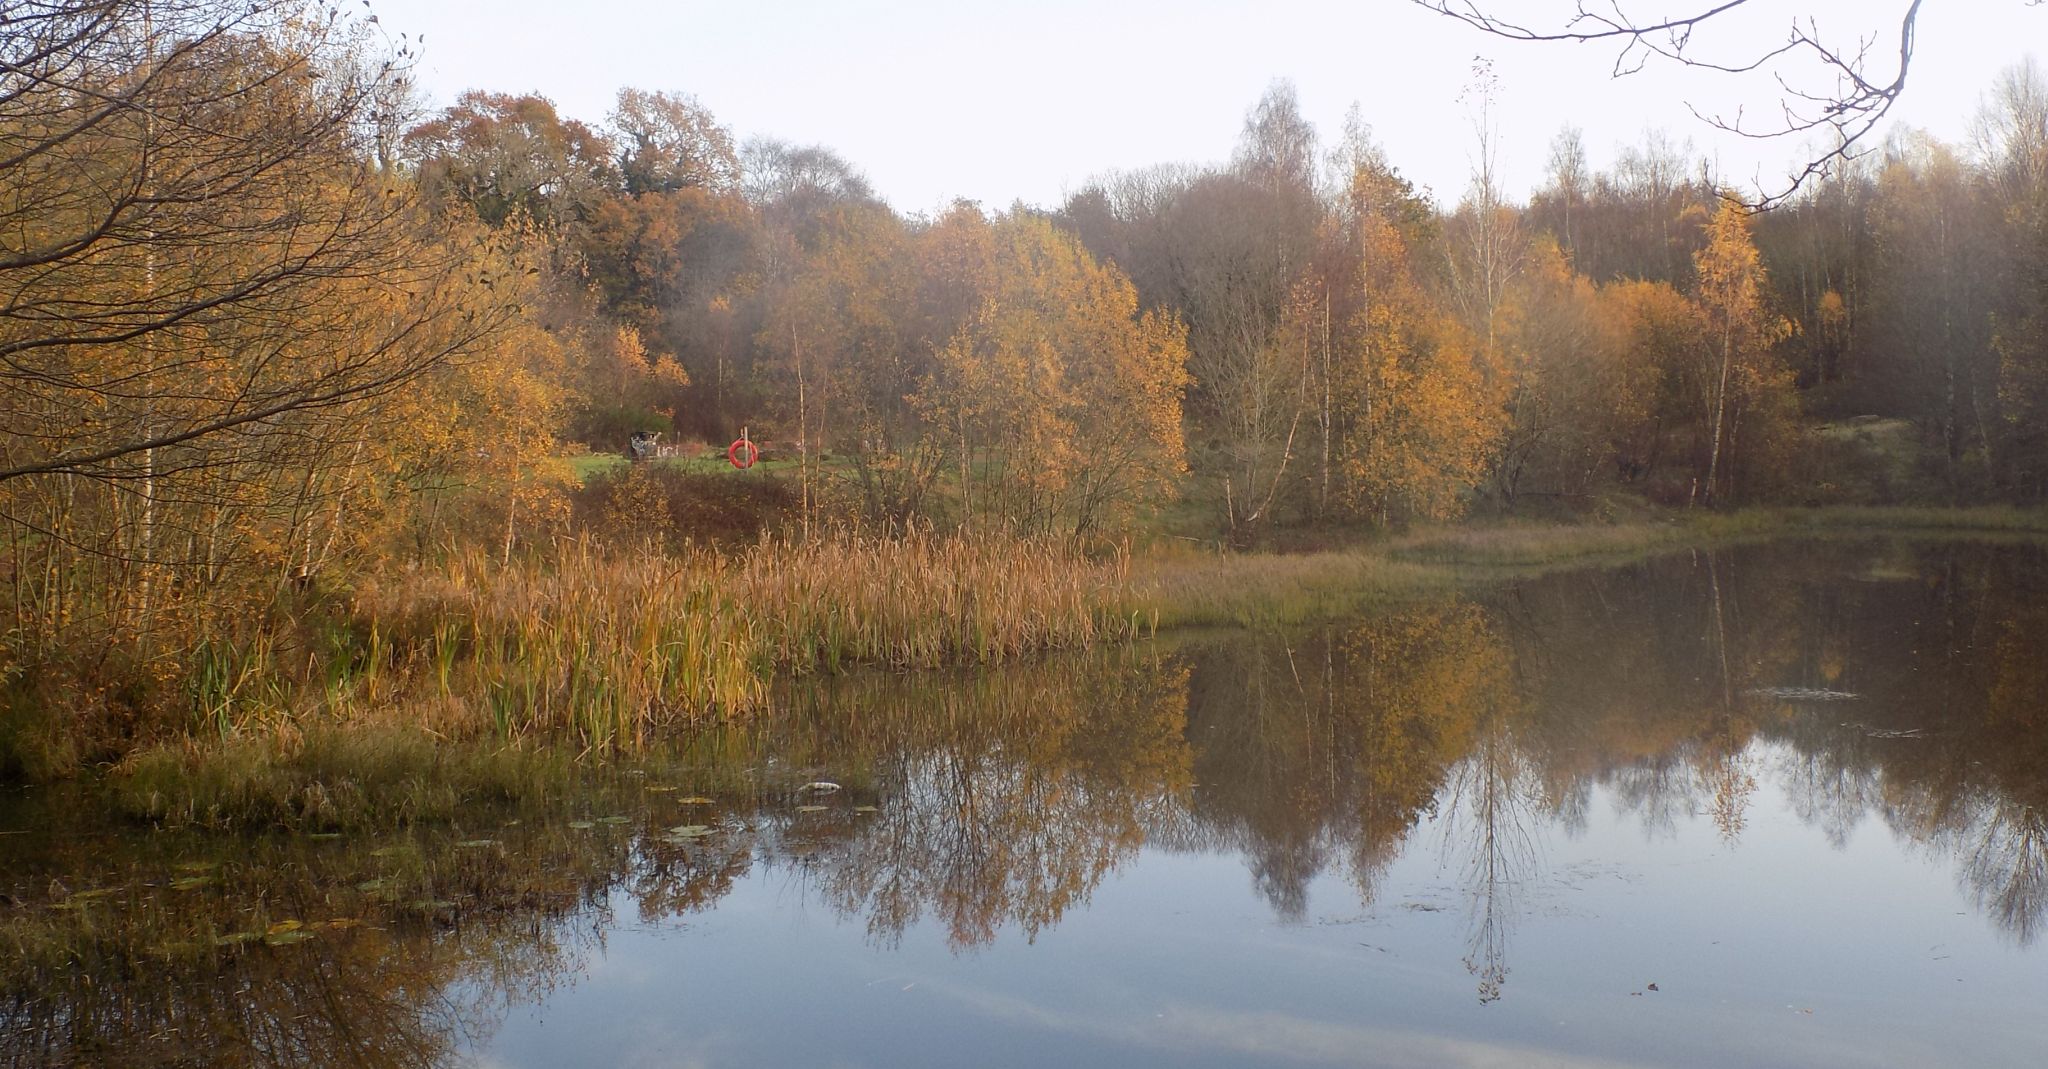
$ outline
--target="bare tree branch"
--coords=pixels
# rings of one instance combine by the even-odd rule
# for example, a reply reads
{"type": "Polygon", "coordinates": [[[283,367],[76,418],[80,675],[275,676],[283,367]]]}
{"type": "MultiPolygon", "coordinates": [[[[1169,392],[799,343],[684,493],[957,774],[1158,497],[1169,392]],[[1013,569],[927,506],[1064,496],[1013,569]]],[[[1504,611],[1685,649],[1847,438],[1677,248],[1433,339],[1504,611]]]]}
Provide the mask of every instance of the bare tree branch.
{"type": "Polygon", "coordinates": [[[1528,42],[1618,43],[1612,74],[1617,78],[1637,72],[1654,61],[1738,76],[1769,73],[1783,101],[1775,119],[1753,123],[1739,108],[1731,114],[1686,105],[1695,117],[1717,129],[1746,138],[1765,139],[1827,135],[1833,146],[1817,152],[1782,184],[1768,187],[1759,179],[1757,197],[1742,201],[1750,210],[1764,210],[1783,202],[1809,180],[1827,176],[1836,166],[1862,154],[1862,147],[1904,92],[1911,67],[1922,0],[1912,0],[1898,17],[1894,48],[1879,49],[1879,36],[1862,37],[1849,46],[1824,38],[1814,18],[1794,19],[1784,40],[1758,43],[1731,56],[1704,51],[1695,41],[1696,29],[1749,4],[1749,0],[1730,0],[1681,17],[1635,18],[1619,0],[1596,3],[1580,0],[1560,27],[1536,28],[1492,14],[1474,0],[1410,0],[1416,4],[1503,39],[1528,42]]]}

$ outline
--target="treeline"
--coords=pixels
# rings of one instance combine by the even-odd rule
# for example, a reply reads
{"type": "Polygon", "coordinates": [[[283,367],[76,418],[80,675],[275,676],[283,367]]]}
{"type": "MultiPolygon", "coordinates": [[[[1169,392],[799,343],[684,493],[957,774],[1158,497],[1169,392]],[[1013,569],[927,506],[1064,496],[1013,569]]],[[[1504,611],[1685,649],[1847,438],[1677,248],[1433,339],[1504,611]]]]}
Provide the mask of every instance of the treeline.
{"type": "Polygon", "coordinates": [[[970,526],[983,513],[1013,529],[1087,531],[1170,489],[1183,461],[1180,400],[1187,359],[1185,333],[1170,311],[1143,311],[1127,278],[1042,214],[1019,210],[993,217],[964,202],[934,219],[905,219],[882,202],[850,165],[826,149],[755,140],[743,146],[688,97],[626,89],[602,128],[563,118],[542,98],[472,92],[402,137],[405,172],[444,215],[518,233],[580,302],[564,331],[582,338],[565,375],[564,439],[609,452],[640,430],[722,445],[744,427],[799,464],[806,499],[892,522],[937,513],[935,486],[948,478],[946,515],[970,526]],[[848,462],[823,475],[826,455],[848,462]]]}
{"type": "Polygon", "coordinates": [[[867,515],[969,521],[979,509],[1030,529],[1089,529],[1117,509],[1178,491],[1221,530],[1247,537],[1266,524],[1453,517],[1480,501],[1510,508],[1532,495],[1583,501],[1617,489],[1674,504],[1901,499],[2034,500],[2042,493],[2043,278],[2048,276],[2048,88],[2031,64],[1999,76],[1968,151],[1904,133],[1775,212],[1753,217],[1730,200],[1707,164],[1654,135],[1596,173],[1575,130],[1556,137],[1547,184],[1525,205],[1510,204],[1492,177],[1493,136],[1481,135],[1481,172],[1456,206],[1439,206],[1404,180],[1357,119],[1326,148],[1283,84],[1257,103],[1229,162],[1108,176],[1048,211],[1019,206],[992,218],[964,203],[931,220],[892,212],[847,162],[824,148],[735,140],[689,98],[627,90],[602,128],[563,118],[542,98],[473,93],[405,135],[409,171],[436,202],[499,227],[530,227],[619,333],[584,366],[566,436],[600,448],[639,428],[720,442],[747,424],[838,468],[805,467],[805,480],[867,515]],[[1814,427],[1850,415],[1910,420],[1914,449],[1902,464],[1814,427]]]}

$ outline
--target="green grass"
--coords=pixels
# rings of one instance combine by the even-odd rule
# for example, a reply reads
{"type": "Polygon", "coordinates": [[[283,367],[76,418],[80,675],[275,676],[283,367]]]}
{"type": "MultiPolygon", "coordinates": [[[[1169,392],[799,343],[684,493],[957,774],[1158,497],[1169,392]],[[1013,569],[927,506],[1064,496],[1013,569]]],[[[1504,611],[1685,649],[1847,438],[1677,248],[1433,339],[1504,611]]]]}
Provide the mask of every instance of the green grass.
{"type": "MultiPolygon", "coordinates": [[[[787,476],[794,479],[800,471],[799,461],[792,456],[761,460],[744,470],[733,467],[723,452],[714,451],[695,457],[671,457],[658,459],[648,462],[664,468],[684,472],[708,474],[727,474],[737,477],[787,476]]],[[[566,460],[579,481],[586,482],[595,474],[624,468],[630,463],[621,453],[594,453],[570,457],[566,460]]],[[[847,462],[840,458],[826,457],[820,463],[820,469],[833,470],[844,468],[847,462]]]]}
{"type": "Polygon", "coordinates": [[[1757,509],[1728,512],[1684,512],[1614,524],[1504,522],[1420,530],[1353,548],[1304,553],[1155,553],[1134,564],[1136,598],[1158,618],[1160,628],[1291,624],[1336,618],[1451,589],[1553,571],[1624,563],[1670,552],[1788,538],[1896,537],[1901,538],[2048,541],[2048,511],[2005,508],[1840,507],[1805,509],[1757,509]]]}

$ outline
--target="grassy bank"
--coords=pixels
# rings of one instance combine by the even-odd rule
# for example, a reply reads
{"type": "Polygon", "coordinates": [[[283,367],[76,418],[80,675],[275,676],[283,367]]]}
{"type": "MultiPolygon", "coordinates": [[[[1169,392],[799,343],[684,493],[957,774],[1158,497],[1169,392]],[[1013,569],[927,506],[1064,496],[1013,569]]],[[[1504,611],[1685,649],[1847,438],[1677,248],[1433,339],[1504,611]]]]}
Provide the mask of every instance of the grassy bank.
{"type": "Polygon", "coordinates": [[[217,622],[177,646],[158,635],[158,652],[112,687],[92,649],[24,671],[7,683],[0,735],[0,770],[45,779],[159,747],[261,740],[288,750],[307,732],[404,726],[450,741],[541,742],[599,752],[641,748],[696,722],[752,716],[768,707],[768,683],[778,677],[865,667],[902,670],[1002,663],[1051,651],[1124,641],[1153,625],[1135,598],[1124,558],[1078,559],[1056,540],[944,536],[913,532],[891,538],[832,533],[809,540],[765,539],[740,550],[607,548],[585,541],[565,543],[548,559],[505,562],[476,552],[434,566],[373,576],[345,598],[216,617],[217,622]]]}
{"type": "Polygon", "coordinates": [[[1343,549],[1287,554],[1187,554],[1154,556],[1139,563],[1136,585],[1139,598],[1151,606],[1163,628],[1198,626],[1262,626],[1328,619],[1450,589],[1561,570],[1619,564],[1686,549],[1703,549],[1788,538],[1848,538],[1878,536],[1899,538],[2048,541],[2048,511],[1995,507],[1979,508],[1834,507],[1811,509],[1758,509],[1727,513],[1686,512],[1616,524],[1506,522],[1418,530],[1343,549]]]}
{"type": "Polygon", "coordinates": [[[245,633],[209,638],[177,664],[151,718],[122,736],[52,743],[96,728],[56,691],[15,688],[4,757],[36,779],[70,774],[96,763],[114,770],[123,811],[151,820],[232,825],[435,821],[476,800],[546,798],[571,766],[595,754],[645,753],[705,725],[773,713],[772,681],[808,673],[988,666],[1181,628],[1282,625],[1329,619],[1505,578],[1776,538],[1897,537],[2048,540],[2048,513],[2005,509],[1822,509],[1679,514],[1618,524],[1492,524],[1414,531],[1339,550],[1290,554],[1153,553],[1083,560],[1052,541],[931,536],[762,541],[740,551],[603,551],[588,543],[566,543],[550,561],[503,564],[483,554],[367,581],[340,609],[287,622],[253,620],[245,633]],[[37,767],[22,754],[60,755],[37,767]]]}

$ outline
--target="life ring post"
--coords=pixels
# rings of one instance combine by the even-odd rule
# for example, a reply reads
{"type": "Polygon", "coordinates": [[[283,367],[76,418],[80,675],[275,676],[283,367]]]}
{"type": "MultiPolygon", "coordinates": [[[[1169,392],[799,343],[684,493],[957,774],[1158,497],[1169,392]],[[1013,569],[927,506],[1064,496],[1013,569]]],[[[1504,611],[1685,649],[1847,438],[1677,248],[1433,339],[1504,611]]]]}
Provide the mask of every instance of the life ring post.
{"type": "Polygon", "coordinates": [[[734,468],[744,470],[754,465],[759,457],[759,449],[750,439],[748,428],[743,427],[740,435],[728,448],[728,460],[734,468]]]}

